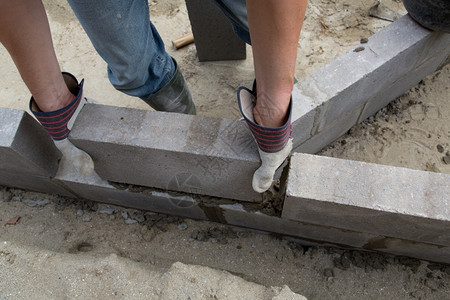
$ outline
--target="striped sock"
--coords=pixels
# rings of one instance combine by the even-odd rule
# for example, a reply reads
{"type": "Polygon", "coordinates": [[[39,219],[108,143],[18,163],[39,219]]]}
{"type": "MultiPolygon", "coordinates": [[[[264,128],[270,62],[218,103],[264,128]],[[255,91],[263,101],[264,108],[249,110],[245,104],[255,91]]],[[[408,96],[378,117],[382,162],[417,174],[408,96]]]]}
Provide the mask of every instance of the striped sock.
{"type": "Polygon", "coordinates": [[[55,111],[49,112],[44,112],[40,111],[33,98],[31,97],[29,106],[30,110],[54,140],[64,140],[69,134],[74,120],[84,104],[86,103],[86,99],[82,96],[84,79],[79,84],[76,78],[71,74],[63,72],[63,75],[67,85],[72,94],[76,95],[76,98],[69,104],[65,107],[55,111]]]}
{"type": "Polygon", "coordinates": [[[253,113],[253,109],[256,103],[256,92],[248,89],[244,87],[240,87],[237,92],[239,108],[260,149],[261,150],[268,153],[273,153],[281,151],[284,148],[291,137],[292,128],[291,124],[292,104],[292,97],[288,109],[288,119],[283,126],[274,128],[261,126],[254,121],[253,113]]]}

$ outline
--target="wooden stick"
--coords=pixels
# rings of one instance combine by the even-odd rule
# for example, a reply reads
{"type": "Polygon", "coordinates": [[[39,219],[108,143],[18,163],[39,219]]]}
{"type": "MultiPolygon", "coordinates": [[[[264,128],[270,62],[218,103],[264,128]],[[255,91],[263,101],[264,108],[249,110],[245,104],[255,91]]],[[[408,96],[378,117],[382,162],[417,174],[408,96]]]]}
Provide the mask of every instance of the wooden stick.
{"type": "Polygon", "coordinates": [[[193,33],[189,33],[185,35],[172,41],[173,45],[176,49],[178,49],[194,42],[194,38],[193,33]]]}

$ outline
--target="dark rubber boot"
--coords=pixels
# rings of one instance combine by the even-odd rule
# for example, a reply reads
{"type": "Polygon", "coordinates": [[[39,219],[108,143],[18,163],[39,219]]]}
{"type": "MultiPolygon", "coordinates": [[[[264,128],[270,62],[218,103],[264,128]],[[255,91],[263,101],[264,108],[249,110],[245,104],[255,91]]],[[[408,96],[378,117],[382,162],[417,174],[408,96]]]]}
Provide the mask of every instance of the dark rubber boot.
{"type": "Polygon", "coordinates": [[[177,63],[173,58],[174,64],[176,69],[174,74],[170,81],[162,88],[154,94],[149,98],[143,100],[153,108],[158,111],[174,112],[179,113],[195,115],[196,111],[191,95],[184,78],[178,67],[177,63]]]}

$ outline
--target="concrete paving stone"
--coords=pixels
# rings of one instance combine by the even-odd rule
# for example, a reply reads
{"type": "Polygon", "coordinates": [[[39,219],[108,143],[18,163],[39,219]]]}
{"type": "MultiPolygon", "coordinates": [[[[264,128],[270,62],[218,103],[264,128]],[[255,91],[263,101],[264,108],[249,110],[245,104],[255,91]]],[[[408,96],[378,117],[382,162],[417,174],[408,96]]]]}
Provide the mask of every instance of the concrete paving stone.
{"type": "Polygon", "coordinates": [[[405,240],[394,238],[353,230],[347,230],[284,219],[273,216],[269,216],[257,211],[251,211],[247,210],[240,204],[233,205],[220,205],[221,213],[227,224],[247,228],[298,238],[307,244],[318,245],[332,245],[347,248],[357,248],[372,251],[377,251],[396,255],[407,256],[442,263],[450,263],[450,247],[405,240]]]}
{"type": "MultiPolygon", "coordinates": [[[[325,84],[325,92],[329,95],[333,95],[325,115],[325,122],[330,123],[346,112],[366,101],[371,96],[389,88],[395,82],[413,76],[423,78],[432,73],[446,57],[450,51],[450,35],[425,30],[408,16],[404,16],[389,26],[387,30],[383,29],[372,36],[364,46],[366,50],[359,52],[349,51],[331,63],[328,68],[324,67],[315,74],[317,80],[323,80],[326,73],[331,78],[333,69],[340,78],[344,77],[345,79],[331,81],[325,84]],[[417,69],[417,67],[435,61],[430,59],[434,58],[437,54],[442,57],[441,61],[433,64],[434,68],[428,73],[418,74],[419,70],[425,71],[430,68],[423,68],[417,69]],[[353,78],[354,84],[350,83],[350,78],[353,78]]],[[[403,88],[403,92],[409,90],[412,86],[407,84],[403,88]]],[[[391,102],[396,97],[389,97],[391,102]]]]}
{"type": "Polygon", "coordinates": [[[450,175],[347,160],[296,153],[291,159],[287,185],[286,197],[283,209],[282,217],[286,219],[379,235],[413,241],[445,246],[450,246],[450,175]]]}
{"type": "Polygon", "coordinates": [[[377,113],[381,109],[387,105],[388,105],[391,100],[396,98],[402,95],[405,91],[405,87],[409,87],[411,88],[415,86],[424,78],[422,74],[430,74],[434,72],[438,67],[441,61],[444,57],[445,53],[442,55],[437,55],[433,60],[419,66],[410,72],[410,76],[405,76],[400,78],[385,89],[381,91],[368,100],[358,121],[358,123],[363,121],[369,117],[377,113]]]}
{"type": "Polygon", "coordinates": [[[312,133],[312,129],[314,125],[315,121],[316,113],[314,101],[314,98],[310,97],[306,95],[300,91],[298,85],[294,85],[292,95],[292,99],[293,103],[292,108],[293,131],[292,133],[293,143],[294,148],[301,144],[311,137],[312,133]]]}
{"type": "Polygon", "coordinates": [[[380,236],[369,241],[363,248],[365,249],[383,252],[401,256],[413,257],[424,260],[448,264],[450,263],[450,247],[405,240],[380,236]]]}
{"type": "Polygon", "coordinates": [[[199,207],[196,200],[190,195],[171,194],[164,192],[142,187],[133,187],[131,191],[129,185],[112,185],[107,181],[101,178],[94,172],[87,176],[82,174],[77,171],[73,164],[68,161],[62,160],[61,164],[56,176],[53,180],[65,188],[78,198],[104,203],[118,205],[131,208],[146,210],[162,213],[188,217],[196,219],[205,219],[203,212],[199,207]]]}
{"type": "Polygon", "coordinates": [[[367,233],[362,233],[308,223],[289,220],[274,216],[267,215],[259,211],[254,211],[247,209],[241,204],[236,204],[232,205],[221,205],[214,209],[221,209],[217,214],[222,216],[222,219],[213,219],[212,221],[225,223],[231,225],[243,227],[288,236],[296,237],[312,243],[319,244],[338,245],[348,247],[362,248],[369,240],[378,237],[375,235],[367,233]]]}
{"type": "Polygon", "coordinates": [[[56,194],[68,197],[74,197],[74,195],[67,190],[67,189],[56,182],[54,182],[51,178],[47,177],[32,175],[25,173],[12,173],[5,171],[0,170],[0,185],[5,186],[16,188],[51,194],[56,194]]]}
{"type": "Polygon", "coordinates": [[[119,189],[113,186],[106,186],[102,185],[81,183],[77,181],[62,180],[58,179],[80,199],[83,199],[130,208],[145,210],[149,211],[201,220],[206,220],[205,214],[192,197],[187,195],[177,195],[173,196],[168,193],[149,189],[145,189],[145,191],[134,192],[119,189]]]}
{"type": "Polygon", "coordinates": [[[47,132],[42,128],[38,122],[25,111],[6,108],[0,108],[0,170],[6,171],[11,173],[24,174],[47,177],[54,176],[58,168],[58,163],[62,155],[56,147],[47,132]]]}
{"type": "Polygon", "coordinates": [[[104,179],[120,183],[126,183],[168,190],[213,196],[252,202],[261,202],[262,196],[252,190],[251,182],[254,171],[259,167],[260,163],[257,147],[245,122],[149,111],[99,105],[87,105],[79,115],[69,138],[78,147],[84,150],[93,157],[97,173],[104,179]]]}
{"type": "MultiPolygon", "coordinates": [[[[311,129],[311,136],[321,133],[324,128],[332,128],[330,125],[345,114],[365,104],[368,99],[373,99],[359,120],[363,120],[381,108],[408,90],[423,78],[435,71],[450,53],[450,34],[432,32],[423,28],[406,15],[369,38],[369,42],[364,45],[365,50],[358,52],[350,51],[342,55],[322,68],[312,75],[297,83],[293,92],[294,106],[293,126],[294,134],[294,148],[305,142],[309,138],[305,135],[296,138],[297,132],[303,132],[311,129]],[[378,105],[373,101],[383,101],[378,105]],[[303,102],[303,108],[297,108],[303,102]],[[309,111],[305,111],[304,107],[309,107],[309,111]],[[383,94],[383,98],[375,97],[383,94]],[[310,121],[305,124],[305,118],[310,121]],[[314,125],[309,124],[314,120],[314,125]]],[[[330,140],[335,140],[338,136],[330,140]]]]}
{"type": "Polygon", "coordinates": [[[299,152],[313,154],[318,152],[325,147],[347,132],[349,128],[356,124],[361,113],[363,107],[359,107],[344,114],[341,117],[330,124],[328,124],[326,128],[322,128],[319,132],[315,133],[312,137],[294,148],[293,152],[299,152]]]}
{"type": "Polygon", "coordinates": [[[196,0],[186,0],[186,4],[193,33],[199,61],[237,60],[246,58],[246,44],[236,36],[233,30],[230,22],[218,7],[212,1],[196,0]]]}

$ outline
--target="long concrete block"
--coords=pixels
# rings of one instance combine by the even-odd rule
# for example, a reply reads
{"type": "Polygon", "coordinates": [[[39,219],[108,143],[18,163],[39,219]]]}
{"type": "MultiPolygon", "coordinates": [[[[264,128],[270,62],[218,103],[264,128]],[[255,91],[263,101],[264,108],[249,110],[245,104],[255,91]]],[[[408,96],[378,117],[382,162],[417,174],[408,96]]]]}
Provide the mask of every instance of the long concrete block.
{"type": "Polygon", "coordinates": [[[246,44],[237,37],[233,30],[230,22],[220,10],[212,1],[196,0],[186,0],[186,4],[191,25],[193,32],[196,47],[199,61],[235,60],[246,58],[246,44]]]}
{"type": "Polygon", "coordinates": [[[349,230],[284,219],[274,216],[269,216],[257,211],[246,209],[241,205],[220,205],[221,214],[226,224],[269,232],[300,239],[307,244],[320,245],[330,245],[347,248],[356,248],[373,251],[377,251],[397,255],[413,257],[421,259],[443,263],[450,263],[450,247],[394,238],[376,234],[372,234],[355,230],[349,230]]]}
{"type": "Polygon", "coordinates": [[[414,86],[422,79],[436,70],[448,57],[450,53],[450,34],[429,31],[419,25],[406,15],[370,37],[368,44],[362,44],[342,55],[322,68],[312,75],[297,83],[294,88],[293,97],[294,108],[293,123],[294,147],[295,151],[307,151],[312,154],[332,142],[358,122],[362,121],[414,86]],[[347,122],[336,122],[344,115],[360,114],[355,123],[347,122]],[[300,149],[299,146],[321,134],[321,143],[309,141],[308,145],[300,149]],[[331,125],[339,123],[339,129],[331,125]],[[362,51],[355,50],[362,47],[362,51]]]}
{"type": "Polygon", "coordinates": [[[87,105],[80,114],[70,136],[70,140],[78,147],[88,152],[94,159],[96,170],[101,178],[115,182],[132,184],[174,191],[206,195],[253,202],[262,201],[262,196],[252,190],[251,183],[253,173],[258,168],[260,163],[256,145],[244,122],[185,115],[97,105],[87,105]]]}
{"type": "Polygon", "coordinates": [[[81,174],[76,170],[71,162],[63,160],[58,171],[56,177],[52,180],[65,188],[78,198],[109,204],[118,205],[125,207],[151,211],[155,212],[192,218],[197,219],[206,219],[206,218],[193,196],[170,193],[147,188],[129,187],[128,185],[118,186],[114,186],[102,179],[94,172],[88,176],[81,174]]]}
{"type": "Polygon", "coordinates": [[[44,193],[52,194],[56,194],[68,197],[75,197],[72,193],[68,191],[65,187],[60,185],[51,178],[43,176],[32,175],[25,173],[12,173],[0,170],[0,185],[34,191],[44,193]]]}
{"type": "Polygon", "coordinates": [[[291,220],[390,237],[413,241],[445,246],[450,246],[450,175],[408,169],[304,154],[296,154],[292,156],[282,217],[291,220]]]}
{"type": "Polygon", "coordinates": [[[0,170],[11,173],[34,175],[32,176],[50,177],[55,175],[58,168],[58,163],[62,155],[56,147],[48,134],[40,125],[37,121],[24,111],[6,108],[0,108],[0,170]]]}

